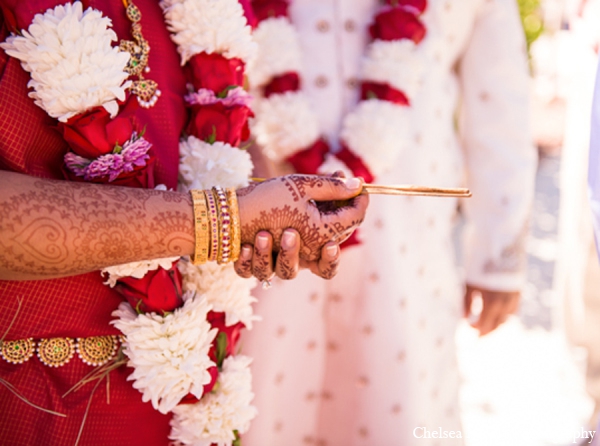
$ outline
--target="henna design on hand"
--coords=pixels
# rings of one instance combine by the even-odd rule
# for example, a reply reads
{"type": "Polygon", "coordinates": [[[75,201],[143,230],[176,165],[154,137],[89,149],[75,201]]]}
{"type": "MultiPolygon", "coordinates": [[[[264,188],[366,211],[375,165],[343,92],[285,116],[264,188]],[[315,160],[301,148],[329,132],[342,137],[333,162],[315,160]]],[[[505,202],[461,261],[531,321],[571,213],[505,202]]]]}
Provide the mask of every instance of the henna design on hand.
{"type": "Polygon", "coordinates": [[[297,269],[294,264],[289,252],[285,250],[281,250],[278,255],[277,260],[277,264],[276,268],[278,272],[279,277],[285,280],[289,280],[294,278],[297,274],[297,269]]]}
{"type": "Polygon", "coordinates": [[[254,276],[259,280],[267,280],[271,277],[270,265],[270,261],[269,257],[271,253],[267,253],[261,252],[258,248],[254,247],[254,258],[253,263],[254,263],[252,271],[254,276]]]}
{"type": "Polygon", "coordinates": [[[321,277],[328,280],[333,278],[337,273],[339,264],[339,259],[336,259],[336,260],[330,263],[329,262],[329,266],[323,269],[320,269],[320,273],[321,277]]]}
{"type": "Polygon", "coordinates": [[[193,218],[180,209],[191,209],[191,202],[187,194],[141,189],[112,187],[53,180],[33,180],[29,177],[14,175],[16,186],[5,186],[4,196],[0,198],[0,263],[5,270],[42,277],[55,277],[91,271],[110,265],[187,253],[185,247],[193,246],[193,218]],[[186,206],[178,206],[182,203],[190,204],[186,206]]]}
{"type": "Polygon", "coordinates": [[[320,256],[320,249],[327,241],[340,239],[345,233],[350,232],[359,224],[355,219],[350,225],[346,226],[339,222],[331,224],[324,223],[321,227],[311,219],[311,215],[296,208],[292,209],[289,205],[282,208],[276,208],[261,212],[259,217],[247,223],[242,225],[243,243],[252,243],[257,233],[262,230],[269,230],[273,236],[274,250],[280,251],[280,240],[284,229],[289,228],[297,230],[300,235],[302,242],[300,257],[308,261],[317,260],[320,256]]]}
{"type": "MultiPolygon", "coordinates": [[[[294,201],[296,202],[307,196],[306,188],[320,188],[324,186],[326,181],[326,177],[314,176],[309,176],[292,175],[279,178],[286,186],[292,196],[294,201]]],[[[339,185],[342,184],[340,180],[329,178],[327,180],[339,185]]]]}

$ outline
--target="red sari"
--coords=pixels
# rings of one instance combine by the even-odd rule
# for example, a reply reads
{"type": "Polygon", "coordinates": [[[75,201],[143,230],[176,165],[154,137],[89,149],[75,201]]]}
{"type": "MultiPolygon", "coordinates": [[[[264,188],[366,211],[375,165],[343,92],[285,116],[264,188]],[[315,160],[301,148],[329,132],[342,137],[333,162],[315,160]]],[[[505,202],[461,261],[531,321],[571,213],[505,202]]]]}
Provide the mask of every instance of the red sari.
{"type": "MultiPolygon", "coordinates": [[[[94,369],[75,355],[68,364],[57,368],[46,367],[35,355],[24,364],[14,365],[0,359],[0,378],[15,387],[27,400],[43,408],[66,414],[66,418],[46,413],[25,403],[0,383],[0,442],[4,445],[62,445],[75,444],[88,404],[87,417],[79,445],[168,445],[169,418],[152,409],[151,403],[142,403],[141,394],[125,380],[132,370],[122,367],[110,373],[109,387],[104,380],[91,398],[95,382],[89,383],[79,390],[63,397],[64,393],[94,369]]],[[[29,338],[84,337],[120,334],[110,324],[111,314],[122,300],[120,295],[104,284],[99,271],[64,279],[24,282],[0,281],[0,336],[7,330],[17,310],[19,298],[23,305],[5,340],[29,338]]],[[[0,169],[19,172],[39,177],[63,179],[62,166],[67,146],[55,128],[57,124],[27,96],[29,76],[21,67],[20,63],[0,50],[0,169]]],[[[183,98],[185,91],[185,79],[175,45],[171,41],[157,0],[135,0],[142,13],[143,32],[151,47],[148,78],[156,80],[163,95],[152,109],[139,108],[136,118],[146,130],[145,137],[152,143],[156,153],[155,184],[165,184],[170,188],[176,187],[178,170],[178,139],[187,118],[183,98]]],[[[0,0],[2,11],[2,28],[0,38],[2,42],[11,30],[27,28],[35,15],[64,2],[53,0],[0,0]]],[[[128,22],[121,0],[100,1],[92,0],[82,3],[101,10],[112,19],[114,29],[120,39],[131,39],[128,22]]]]}

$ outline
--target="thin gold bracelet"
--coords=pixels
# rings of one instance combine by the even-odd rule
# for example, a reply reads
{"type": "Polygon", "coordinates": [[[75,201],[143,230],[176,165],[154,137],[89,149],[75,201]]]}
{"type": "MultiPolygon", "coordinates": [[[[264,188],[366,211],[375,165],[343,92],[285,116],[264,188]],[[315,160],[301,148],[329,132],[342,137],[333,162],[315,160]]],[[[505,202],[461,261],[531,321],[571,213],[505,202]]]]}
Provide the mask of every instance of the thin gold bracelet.
{"type": "Polygon", "coordinates": [[[226,191],[228,200],[231,218],[231,254],[230,259],[233,263],[239,259],[241,247],[241,228],[239,208],[236,192],[234,188],[228,188],[226,191]]]}
{"type": "Polygon", "coordinates": [[[218,205],[212,190],[208,190],[205,194],[206,195],[209,212],[209,217],[210,247],[208,261],[217,261],[219,255],[220,243],[220,223],[218,209],[218,205]]]}
{"type": "Polygon", "coordinates": [[[217,186],[218,187],[213,187],[213,192],[217,203],[219,216],[220,242],[220,248],[218,258],[217,260],[219,264],[225,264],[230,261],[231,247],[231,216],[226,192],[222,188],[217,186]]]}
{"type": "Polygon", "coordinates": [[[210,236],[208,210],[206,194],[203,190],[191,190],[190,193],[193,203],[194,221],[195,243],[194,252],[191,258],[192,263],[196,265],[202,264],[207,262],[209,258],[210,236]]]}

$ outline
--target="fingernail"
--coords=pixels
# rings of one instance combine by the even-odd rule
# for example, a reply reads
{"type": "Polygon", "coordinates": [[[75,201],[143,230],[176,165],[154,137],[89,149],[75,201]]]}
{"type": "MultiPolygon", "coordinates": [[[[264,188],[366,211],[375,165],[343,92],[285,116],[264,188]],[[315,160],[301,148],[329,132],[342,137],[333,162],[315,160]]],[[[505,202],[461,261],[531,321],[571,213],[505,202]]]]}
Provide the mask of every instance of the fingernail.
{"type": "Polygon", "coordinates": [[[291,231],[284,231],[282,239],[282,247],[286,249],[290,249],[294,247],[296,243],[296,239],[297,237],[295,232],[291,231]]]}
{"type": "Polygon", "coordinates": [[[338,246],[336,245],[331,245],[333,246],[328,246],[326,249],[327,254],[331,257],[335,257],[338,253],[338,246]]]}
{"type": "Polygon", "coordinates": [[[355,178],[346,179],[345,183],[347,188],[352,190],[357,189],[359,189],[361,186],[361,181],[359,178],[353,177],[355,178]]]}
{"type": "Polygon", "coordinates": [[[268,246],[268,237],[263,235],[259,235],[258,237],[257,235],[257,243],[256,241],[257,248],[261,249],[262,250],[266,249],[268,246]]]}
{"type": "Polygon", "coordinates": [[[243,246],[241,252],[241,257],[244,259],[249,259],[251,255],[251,248],[248,246],[243,246]]]}

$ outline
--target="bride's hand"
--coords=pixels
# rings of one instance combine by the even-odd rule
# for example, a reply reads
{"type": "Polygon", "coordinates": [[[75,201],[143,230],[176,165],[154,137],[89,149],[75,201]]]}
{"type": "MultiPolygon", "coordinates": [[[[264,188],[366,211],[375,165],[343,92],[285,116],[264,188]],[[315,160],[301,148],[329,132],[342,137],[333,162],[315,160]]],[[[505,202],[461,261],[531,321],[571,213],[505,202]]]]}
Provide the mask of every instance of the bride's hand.
{"type": "Polygon", "coordinates": [[[293,229],[286,229],[283,233],[280,243],[281,247],[279,253],[273,253],[273,240],[271,234],[265,231],[260,231],[255,240],[254,246],[247,244],[242,246],[239,260],[235,264],[235,270],[240,277],[249,278],[253,276],[262,281],[267,281],[276,276],[284,280],[295,279],[300,269],[309,269],[315,274],[326,279],[332,279],[336,274],[338,269],[340,250],[339,245],[334,242],[327,242],[322,249],[319,260],[313,261],[304,261],[299,259],[300,243],[300,238],[297,231],[293,229]]]}
{"type": "MultiPolygon", "coordinates": [[[[368,195],[359,195],[362,190],[362,180],[355,178],[346,179],[342,178],[304,175],[291,175],[271,179],[261,183],[255,183],[237,191],[241,225],[242,244],[253,245],[259,232],[271,233],[273,250],[277,252],[281,251],[281,242],[284,230],[294,228],[299,238],[299,250],[298,254],[301,263],[323,276],[319,263],[328,257],[337,257],[337,245],[347,239],[363,220],[368,204],[368,195]],[[322,256],[327,243],[328,252],[336,255],[322,256]]],[[[252,259],[253,264],[260,259],[252,259]]],[[[257,255],[255,246],[253,256],[257,255]]],[[[263,259],[267,264],[268,269],[268,259],[263,259]]],[[[288,235],[288,240],[294,236],[288,235]]]]}

